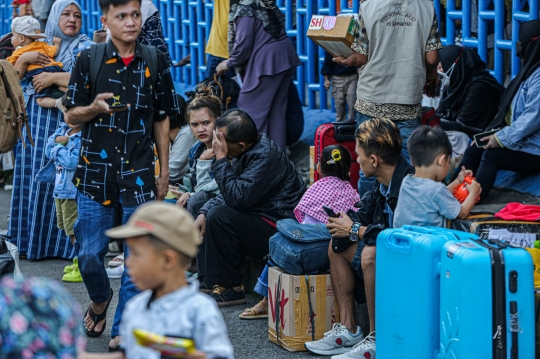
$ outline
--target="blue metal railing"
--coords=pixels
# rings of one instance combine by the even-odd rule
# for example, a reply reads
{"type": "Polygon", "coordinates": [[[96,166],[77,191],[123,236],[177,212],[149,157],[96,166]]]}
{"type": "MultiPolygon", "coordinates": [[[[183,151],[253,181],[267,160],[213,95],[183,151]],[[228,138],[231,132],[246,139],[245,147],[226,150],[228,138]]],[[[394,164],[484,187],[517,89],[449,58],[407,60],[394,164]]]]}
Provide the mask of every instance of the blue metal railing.
{"type": "MultiPolygon", "coordinates": [[[[510,15],[511,38],[506,38],[505,20],[506,16],[505,0],[446,0],[446,14],[442,19],[445,25],[442,29],[449,35],[442,39],[443,44],[455,44],[456,29],[461,28],[462,43],[469,47],[478,49],[480,56],[487,62],[489,55],[488,42],[489,32],[493,33],[493,74],[500,82],[504,82],[506,75],[506,68],[510,67],[510,73],[513,77],[519,70],[520,62],[516,55],[515,45],[518,39],[520,23],[539,18],[539,0],[512,0],[512,8],[507,10],[510,15]],[[472,32],[473,17],[471,11],[474,5],[471,1],[478,1],[477,33],[472,32]],[[505,64],[505,58],[510,59],[510,64],[505,64]],[[456,7],[456,2],[461,3],[461,8],[456,7]],[[457,27],[456,22],[462,23],[457,27]]],[[[278,6],[284,12],[286,19],[286,32],[295,43],[302,65],[298,67],[295,82],[298,85],[301,101],[310,108],[328,109],[330,103],[328,94],[323,85],[325,79],[319,75],[324,58],[324,51],[305,36],[312,14],[334,15],[338,12],[358,13],[359,0],[352,0],[352,7],[347,0],[341,0],[339,10],[335,0],[276,0],[278,6]]],[[[174,80],[190,85],[196,84],[203,79],[206,68],[205,45],[211,29],[213,3],[208,0],[154,0],[160,10],[164,31],[172,58],[176,62],[191,54],[191,64],[181,68],[173,68],[174,80]]],[[[79,0],[83,10],[83,32],[90,35],[101,26],[99,18],[100,14],[96,0],[79,0]]],[[[10,31],[11,9],[9,0],[0,5],[0,33],[4,34],[10,31]]],[[[440,20],[443,8],[439,0],[435,0],[435,8],[440,20]]]]}

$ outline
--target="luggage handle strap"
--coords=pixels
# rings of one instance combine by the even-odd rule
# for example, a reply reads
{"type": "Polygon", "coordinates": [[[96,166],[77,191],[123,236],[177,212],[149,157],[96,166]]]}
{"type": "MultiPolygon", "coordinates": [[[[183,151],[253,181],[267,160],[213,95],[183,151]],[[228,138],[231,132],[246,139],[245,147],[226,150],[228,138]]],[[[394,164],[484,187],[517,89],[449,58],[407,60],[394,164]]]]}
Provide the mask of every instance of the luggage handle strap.
{"type": "MultiPolygon", "coordinates": [[[[222,85],[218,79],[217,73],[214,73],[214,82],[217,83],[220,89],[220,98],[223,103],[223,98],[224,94],[222,85]]],[[[227,104],[228,106],[228,103],[227,104]]]]}
{"type": "Polygon", "coordinates": [[[276,342],[279,346],[280,328],[280,299],[281,285],[282,273],[280,273],[278,279],[278,284],[275,297],[275,305],[276,321],[275,325],[276,335],[276,342]]]}
{"type": "Polygon", "coordinates": [[[305,275],[305,279],[307,292],[308,301],[309,309],[309,317],[311,321],[312,329],[312,334],[311,332],[312,340],[313,341],[315,341],[315,333],[316,329],[315,322],[315,316],[313,311],[311,299],[310,294],[310,290],[309,279],[308,275],[305,275]]]}

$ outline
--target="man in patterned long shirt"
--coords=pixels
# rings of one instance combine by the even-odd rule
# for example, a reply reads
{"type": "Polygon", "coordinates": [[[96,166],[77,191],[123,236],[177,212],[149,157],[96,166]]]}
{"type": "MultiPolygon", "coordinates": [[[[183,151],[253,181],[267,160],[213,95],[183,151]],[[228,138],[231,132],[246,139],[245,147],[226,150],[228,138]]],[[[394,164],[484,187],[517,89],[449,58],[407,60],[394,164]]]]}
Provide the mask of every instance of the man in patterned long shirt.
{"type": "MultiPolygon", "coordinates": [[[[67,119],[71,124],[84,124],[81,152],[73,181],[78,189],[77,201],[79,218],[75,226],[80,270],[91,301],[84,319],[84,327],[88,336],[97,337],[103,333],[106,323],[106,314],[112,295],[103,260],[108,248],[108,239],[104,232],[114,226],[115,213],[120,210],[124,224],[138,206],[148,201],[163,199],[167,193],[169,174],[168,160],[169,154],[169,115],[179,112],[176,96],[168,64],[164,55],[152,48],[144,48],[137,40],[141,31],[142,19],[139,0],[98,0],[103,14],[101,20],[111,33],[111,38],[105,45],[103,53],[86,50],[81,53],[73,70],[64,104],[68,108],[67,119]],[[154,140],[160,163],[160,173],[156,181],[154,174],[154,140]],[[101,63],[95,84],[90,77],[91,68],[101,63]],[[152,59],[153,50],[157,58],[152,59]]],[[[137,292],[126,271],[123,275],[115,321],[118,325],[124,305],[137,292]]],[[[124,254],[128,256],[127,246],[124,254]]]]}

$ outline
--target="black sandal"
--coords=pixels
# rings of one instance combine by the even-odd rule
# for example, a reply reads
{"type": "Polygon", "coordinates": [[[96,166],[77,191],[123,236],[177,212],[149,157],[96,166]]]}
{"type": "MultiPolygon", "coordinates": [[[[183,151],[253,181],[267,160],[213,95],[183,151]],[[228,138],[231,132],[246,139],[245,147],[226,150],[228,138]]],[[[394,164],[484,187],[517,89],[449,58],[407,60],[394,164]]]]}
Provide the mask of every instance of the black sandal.
{"type": "Polygon", "coordinates": [[[83,331],[87,336],[92,338],[96,338],[101,336],[105,330],[106,326],[106,321],[104,322],[102,330],[99,332],[95,332],[94,330],[90,331],[87,329],[84,323],[84,318],[89,315],[94,323],[94,327],[96,325],[104,319],[106,319],[107,311],[113,296],[114,291],[110,287],[110,294],[106,306],[104,310],[101,314],[97,315],[92,310],[90,304],[83,318],[83,331]]]}

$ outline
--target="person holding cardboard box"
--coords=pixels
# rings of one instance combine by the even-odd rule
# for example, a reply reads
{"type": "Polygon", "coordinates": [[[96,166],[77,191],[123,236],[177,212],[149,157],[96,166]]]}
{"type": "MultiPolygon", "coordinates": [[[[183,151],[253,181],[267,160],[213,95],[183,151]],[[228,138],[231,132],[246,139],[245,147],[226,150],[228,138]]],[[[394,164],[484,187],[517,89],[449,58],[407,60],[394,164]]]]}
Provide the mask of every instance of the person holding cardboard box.
{"type": "MultiPolygon", "coordinates": [[[[433,96],[438,80],[437,67],[439,63],[438,51],[442,46],[438,32],[438,24],[433,2],[428,0],[362,0],[360,8],[356,40],[351,47],[354,53],[347,57],[340,56],[333,59],[340,65],[361,67],[357,89],[357,99],[355,107],[358,112],[357,125],[372,118],[387,118],[395,122],[400,131],[402,140],[402,154],[408,162],[407,142],[410,135],[421,123],[422,103],[424,88],[427,95],[433,96]]],[[[369,190],[372,183],[362,175],[359,184],[359,191],[361,196],[369,190]]]]}

